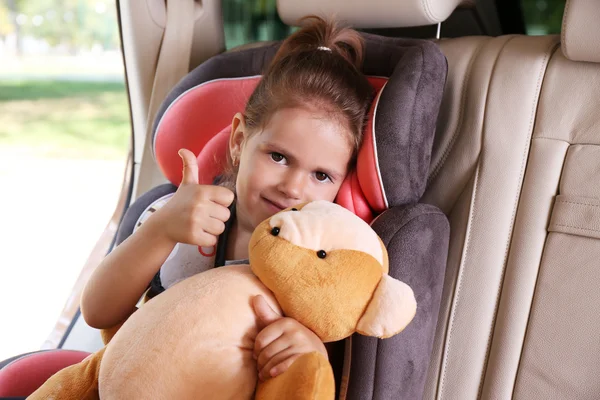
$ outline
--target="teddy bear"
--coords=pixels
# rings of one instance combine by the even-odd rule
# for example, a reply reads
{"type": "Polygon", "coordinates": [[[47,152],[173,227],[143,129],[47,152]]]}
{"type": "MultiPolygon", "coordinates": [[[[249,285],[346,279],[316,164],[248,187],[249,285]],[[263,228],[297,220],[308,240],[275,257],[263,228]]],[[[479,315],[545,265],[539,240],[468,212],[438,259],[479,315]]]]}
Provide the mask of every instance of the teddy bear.
{"type": "Polygon", "coordinates": [[[324,343],[341,340],[355,333],[386,339],[401,332],[414,317],[417,305],[413,291],[408,285],[389,276],[387,251],[381,240],[368,224],[345,208],[327,201],[313,201],[275,214],[257,226],[249,243],[250,265],[234,265],[215,268],[187,278],[146,303],[129,317],[104,348],[87,359],[56,374],[29,398],[80,399],[127,399],[131,398],[150,399],[255,399],[262,400],[289,399],[335,399],[335,384],[332,368],[325,356],[317,352],[305,354],[297,359],[285,373],[264,381],[260,380],[253,355],[254,341],[260,329],[259,320],[251,304],[260,294],[277,314],[294,318],[317,334],[324,343]]]}

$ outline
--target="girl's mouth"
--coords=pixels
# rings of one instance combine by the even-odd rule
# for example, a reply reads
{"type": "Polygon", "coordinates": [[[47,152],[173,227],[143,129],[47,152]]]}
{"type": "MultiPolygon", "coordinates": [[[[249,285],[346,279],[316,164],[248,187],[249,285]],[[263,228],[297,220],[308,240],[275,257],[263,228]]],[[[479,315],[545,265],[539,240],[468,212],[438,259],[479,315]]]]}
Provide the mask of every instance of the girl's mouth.
{"type": "Polygon", "coordinates": [[[268,207],[276,212],[279,212],[286,208],[286,207],[280,204],[263,197],[260,198],[266,203],[268,207]]]}

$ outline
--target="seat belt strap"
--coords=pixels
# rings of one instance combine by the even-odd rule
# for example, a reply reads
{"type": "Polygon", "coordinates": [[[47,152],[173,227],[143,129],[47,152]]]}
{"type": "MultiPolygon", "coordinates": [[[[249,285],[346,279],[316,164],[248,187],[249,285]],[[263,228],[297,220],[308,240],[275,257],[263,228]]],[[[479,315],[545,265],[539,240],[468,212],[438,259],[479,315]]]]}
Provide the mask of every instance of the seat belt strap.
{"type": "Polygon", "coordinates": [[[189,67],[194,27],[194,0],[166,0],[166,24],[156,65],[156,70],[147,114],[145,140],[141,162],[146,168],[140,171],[139,177],[136,187],[141,189],[137,193],[142,193],[159,183],[152,180],[156,176],[162,176],[153,159],[153,145],[152,130],[158,109],[170,91],[189,71],[189,67]]]}

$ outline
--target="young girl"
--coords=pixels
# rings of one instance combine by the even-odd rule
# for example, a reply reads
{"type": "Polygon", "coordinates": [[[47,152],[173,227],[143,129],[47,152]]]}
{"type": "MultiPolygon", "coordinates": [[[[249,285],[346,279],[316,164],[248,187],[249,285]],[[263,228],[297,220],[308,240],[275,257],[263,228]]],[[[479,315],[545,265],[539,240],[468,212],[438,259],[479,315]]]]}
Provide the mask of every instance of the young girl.
{"type": "MultiPolygon", "coordinates": [[[[350,29],[340,28],[317,17],[310,17],[303,28],[285,40],[248,102],[243,114],[237,113],[233,119],[229,150],[229,170],[223,175],[219,186],[199,185],[196,158],[190,151],[183,149],[179,153],[183,161],[184,172],[181,184],[169,202],[155,213],[132,235],[112,251],[94,272],[84,291],[81,302],[81,312],[89,325],[100,329],[113,327],[128,316],[177,243],[185,243],[201,246],[215,246],[219,236],[227,237],[227,243],[221,247],[227,261],[248,259],[248,243],[253,230],[260,222],[281,210],[307,201],[322,200],[334,201],[342,182],[353,166],[361,141],[365,117],[372,98],[373,90],[366,78],[359,71],[363,53],[363,43],[358,33],[350,29]]],[[[264,327],[256,338],[255,352],[261,380],[283,373],[298,356],[317,350],[327,356],[326,348],[313,332],[291,318],[280,318],[261,297],[254,299],[254,308],[264,327]]]]}

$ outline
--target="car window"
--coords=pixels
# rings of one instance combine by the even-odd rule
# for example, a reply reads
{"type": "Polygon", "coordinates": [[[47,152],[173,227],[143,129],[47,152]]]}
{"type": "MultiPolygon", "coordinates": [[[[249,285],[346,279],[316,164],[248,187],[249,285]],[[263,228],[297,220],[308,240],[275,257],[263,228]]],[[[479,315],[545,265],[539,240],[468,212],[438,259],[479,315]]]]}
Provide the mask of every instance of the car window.
{"type": "Polygon", "coordinates": [[[527,32],[528,35],[537,35],[560,34],[563,14],[566,0],[522,0],[521,5],[527,32]]]}
{"type": "Polygon", "coordinates": [[[0,2],[0,243],[0,273],[5,284],[0,292],[0,321],[4,328],[0,345],[0,360],[26,352],[57,346],[60,338],[55,337],[55,327],[69,323],[70,318],[63,310],[76,309],[79,299],[69,298],[90,254],[105,230],[119,199],[131,138],[129,108],[125,85],[115,0],[39,0],[33,1],[11,0],[0,2]]]}
{"type": "Polygon", "coordinates": [[[223,0],[222,5],[226,47],[228,49],[249,43],[260,41],[282,40],[290,34],[293,29],[284,24],[279,17],[276,8],[276,0],[223,0]]]}

